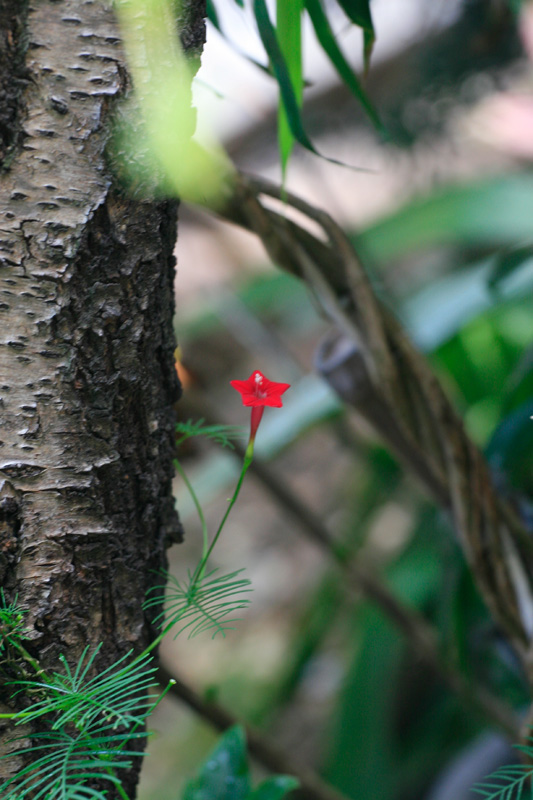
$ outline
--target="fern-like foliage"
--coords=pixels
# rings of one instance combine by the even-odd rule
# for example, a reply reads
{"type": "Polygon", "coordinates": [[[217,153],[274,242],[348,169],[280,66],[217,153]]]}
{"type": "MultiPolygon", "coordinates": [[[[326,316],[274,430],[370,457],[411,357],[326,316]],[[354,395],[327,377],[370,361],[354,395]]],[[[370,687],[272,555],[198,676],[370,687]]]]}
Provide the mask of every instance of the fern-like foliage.
{"type": "MultiPolygon", "coordinates": [[[[236,613],[249,605],[250,600],[241,596],[245,593],[251,592],[249,579],[237,578],[244,570],[238,570],[229,574],[215,577],[216,569],[200,577],[197,572],[193,574],[189,571],[186,580],[181,581],[168,574],[166,610],[157,616],[154,621],[161,620],[161,626],[168,630],[175,625],[181,625],[174,638],[187,629],[189,639],[208,630],[213,631],[212,639],[219,633],[225,636],[226,631],[233,629],[233,624],[241,617],[234,617],[236,613]]],[[[164,599],[160,594],[145,601],[145,608],[160,605],[164,599]]],[[[164,591],[166,586],[156,586],[153,591],[164,591]]]]}
{"type": "Polygon", "coordinates": [[[177,444],[181,444],[190,437],[205,436],[220,444],[224,447],[228,447],[234,450],[233,440],[246,437],[245,429],[241,426],[217,424],[213,425],[205,425],[203,418],[196,421],[190,419],[185,422],[179,422],[176,424],[177,444]]]}
{"type": "Polygon", "coordinates": [[[0,589],[0,654],[8,645],[15,646],[23,640],[28,638],[24,622],[24,617],[25,611],[17,605],[17,599],[10,603],[7,602],[3,589],[0,589]]]}
{"type": "Polygon", "coordinates": [[[91,656],[86,648],[75,669],[71,669],[65,658],[61,656],[62,670],[38,679],[12,682],[27,696],[39,698],[20,714],[16,724],[42,719],[44,732],[30,735],[31,745],[17,752],[32,755],[31,762],[14,778],[9,779],[0,786],[0,797],[5,800],[106,800],[106,791],[92,788],[95,780],[119,786],[120,781],[115,772],[131,766],[132,757],[142,755],[141,751],[130,749],[130,743],[145,736],[144,723],[156,702],[147,696],[148,690],[156,685],[150,656],[127,661],[131,652],[94,677],[89,676],[100,646],[91,656]]]}
{"type": "Polygon", "coordinates": [[[106,791],[92,788],[87,782],[95,780],[118,786],[121,781],[114,771],[131,767],[133,756],[142,756],[142,751],[125,750],[124,746],[132,739],[146,736],[145,732],[110,733],[109,726],[99,726],[93,725],[75,734],[65,731],[49,732],[29,737],[34,740],[30,747],[19,750],[19,754],[32,754],[31,763],[18,773],[16,778],[9,780],[0,786],[1,800],[42,800],[106,800],[106,791]]]}
{"type": "MultiPolygon", "coordinates": [[[[515,764],[502,767],[489,776],[483,783],[475,785],[473,788],[475,792],[481,795],[488,800],[533,800],[533,769],[530,765],[522,764],[515,764]]],[[[527,751],[530,748],[522,748],[527,751]]]]}
{"type": "Polygon", "coordinates": [[[105,719],[115,727],[142,724],[146,710],[152,703],[148,700],[141,700],[141,696],[156,685],[152,677],[157,668],[150,666],[151,659],[147,657],[127,664],[126,660],[131,656],[131,651],[108,668],[92,678],[87,678],[96,657],[101,648],[101,643],[90,656],[88,646],[84,651],[75,669],[71,669],[64,655],[59,656],[64,672],[55,672],[44,681],[16,681],[16,685],[33,693],[40,688],[43,699],[33,704],[26,712],[22,721],[30,722],[44,715],[55,715],[51,726],[51,730],[60,730],[72,723],[79,729],[87,729],[96,720],[105,719]]]}

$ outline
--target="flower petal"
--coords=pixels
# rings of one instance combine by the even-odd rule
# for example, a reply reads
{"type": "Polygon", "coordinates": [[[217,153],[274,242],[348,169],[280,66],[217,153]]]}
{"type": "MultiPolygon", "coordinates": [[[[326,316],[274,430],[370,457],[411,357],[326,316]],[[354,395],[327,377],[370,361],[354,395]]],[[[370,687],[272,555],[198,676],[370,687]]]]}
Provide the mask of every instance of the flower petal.
{"type": "Polygon", "coordinates": [[[290,384],[274,382],[269,380],[259,370],[254,370],[248,379],[245,381],[234,380],[230,381],[231,386],[237,391],[241,393],[243,405],[255,407],[259,406],[282,407],[281,395],[290,387],[290,384]]]}

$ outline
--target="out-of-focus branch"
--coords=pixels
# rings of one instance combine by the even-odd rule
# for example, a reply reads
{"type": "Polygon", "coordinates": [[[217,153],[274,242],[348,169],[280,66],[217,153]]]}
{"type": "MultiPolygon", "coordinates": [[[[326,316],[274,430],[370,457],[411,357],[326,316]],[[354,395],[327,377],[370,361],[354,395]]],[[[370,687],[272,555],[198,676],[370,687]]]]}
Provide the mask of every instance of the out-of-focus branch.
{"type": "Polygon", "coordinates": [[[477,583],[494,619],[513,643],[533,683],[533,539],[508,501],[501,497],[493,483],[484,458],[465,432],[463,425],[422,354],[415,349],[400,325],[375,295],[353,246],[342,230],[329,215],[268,181],[239,175],[236,179],[232,198],[223,211],[223,216],[257,234],[275,263],[307,282],[321,301],[324,311],[335,324],[339,337],[349,342],[356,356],[337,363],[334,370],[322,359],[323,373],[338,390],[343,381],[346,389],[339,392],[370,420],[407,466],[414,470],[437,501],[451,512],[459,537],[477,583]],[[305,216],[312,227],[320,226],[321,235],[316,236],[308,229],[286,217],[295,210],[305,216]],[[278,211],[272,208],[272,200],[279,201],[278,211]]]}
{"type": "Polygon", "coordinates": [[[300,781],[299,794],[307,800],[347,800],[346,796],[324,781],[313,771],[293,761],[264,734],[252,726],[243,723],[224,708],[216,703],[204,699],[189,686],[177,678],[161,665],[156,676],[163,687],[173,682],[168,693],[184,703],[219,730],[223,731],[238,723],[245,726],[249,752],[263,766],[274,773],[292,775],[300,781]]]}

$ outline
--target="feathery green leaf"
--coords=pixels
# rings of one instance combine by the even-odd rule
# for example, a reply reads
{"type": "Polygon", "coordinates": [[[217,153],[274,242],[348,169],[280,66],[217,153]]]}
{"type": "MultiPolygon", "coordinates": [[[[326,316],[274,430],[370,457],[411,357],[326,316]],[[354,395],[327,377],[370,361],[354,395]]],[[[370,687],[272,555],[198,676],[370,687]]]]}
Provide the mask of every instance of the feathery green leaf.
{"type": "Polygon", "coordinates": [[[190,419],[185,422],[178,422],[176,425],[176,431],[179,435],[177,440],[177,444],[181,444],[189,438],[199,436],[204,436],[213,440],[225,447],[233,448],[232,440],[246,437],[245,429],[241,426],[219,424],[209,425],[204,425],[204,418],[194,422],[190,419]]]}
{"type": "Polygon", "coordinates": [[[18,724],[31,721],[45,715],[55,715],[50,729],[59,730],[72,723],[79,729],[88,728],[96,720],[106,719],[114,727],[142,724],[150,701],[142,699],[142,695],[157,684],[152,677],[157,668],[150,667],[151,657],[125,664],[125,660],[131,656],[132,650],[108,668],[91,678],[87,677],[101,646],[100,644],[89,657],[87,647],[73,672],[64,656],[59,656],[64,668],[63,673],[55,672],[45,681],[15,681],[15,685],[40,692],[43,698],[26,709],[18,724]]]}
{"type": "MultiPolygon", "coordinates": [[[[213,630],[213,638],[219,633],[225,636],[226,631],[233,629],[233,624],[240,618],[233,615],[249,605],[249,599],[241,597],[243,593],[251,592],[249,579],[235,579],[243,570],[238,570],[229,574],[213,578],[216,568],[202,577],[189,572],[186,580],[181,582],[171,575],[168,576],[166,610],[157,616],[154,621],[163,620],[160,626],[169,629],[177,624],[181,625],[174,638],[187,629],[189,639],[208,630],[213,630]]],[[[164,597],[160,594],[147,599],[144,608],[161,605],[164,597]]],[[[164,591],[165,586],[155,586],[153,591],[164,591]]]]}
{"type": "MultiPolygon", "coordinates": [[[[483,782],[474,786],[473,790],[484,797],[488,800],[526,800],[524,789],[533,776],[533,768],[525,764],[517,764],[502,767],[493,773],[483,782]]],[[[533,799],[533,786],[529,785],[528,800],[533,799]]]]}
{"type": "Polygon", "coordinates": [[[32,740],[32,745],[19,750],[20,755],[31,754],[32,761],[14,777],[7,780],[0,787],[1,800],[105,800],[107,792],[95,790],[86,785],[95,779],[116,785],[121,783],[115,771],[131,767],[132,758],[142,755],[141,749],[130,749],[132,741],[145,738],[144,723],[157,701],[147,696],[148,689],[156,685],[153,676],[155,671],[149,656],[125,663],[131,652],[104,670],[91,677],[101,644],[90,656],[87,647],[74,669],[61,657],[63,670],[38,680],[13,682],[30,697],[36,694],[40,698],[25,710],[18,723],[31,721],[41,718],[50,724],[45,732],[32,734],[19,738],[32,740]]]}
{"type": "Polygon", "coordinates": [[[6,600],[3,588],[0,591],[0,653],[8,644],[14,646],[19,642],[28,638],[27,631],[24,621],[25,610],[17,605],[17,598],[9,604],[6,600]]]}

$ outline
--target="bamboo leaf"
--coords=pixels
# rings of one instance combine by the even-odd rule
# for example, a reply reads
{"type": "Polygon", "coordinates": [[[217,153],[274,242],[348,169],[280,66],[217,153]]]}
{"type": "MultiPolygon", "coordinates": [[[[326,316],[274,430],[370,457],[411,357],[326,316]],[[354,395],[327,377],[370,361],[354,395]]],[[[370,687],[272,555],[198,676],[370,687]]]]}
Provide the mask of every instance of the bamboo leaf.
{"type": "MultiPolygon", "coordinates": [[[[301,16],[303,8],[303,0],[293,0],[289,3],[284,0],[277,0],[277,31],[280,48],[286,62],[289,76],[298,107],[301,108],[303,92],[302,59],[301,24],[301,16]]],[[[285,176],[287,164],[294,144],[294,138],[289,123],[283,101],[280,97],[278,116],[278,139],[283,179],[285,176]]]]}
{"type": "MultiPolygon", "coordinates": [[[[261,40],[271,62],[272,68],[280,89],[281,98],[286,113],[289,126],[294,139],[309,151],[331,163],[346,167],[348,165],[338,160],[324,156],[316,150],[304,129],[296,96],[291,81],[287,65],[281,50],[276,33],[269,16],[265,0],[254,0],[253,4],[254,12],[261,40]]],[[[361,168],[350,166],[351,169],[359,170],[361,168]]]]}
{"type": "Polygon", "coordinates": [[[318,40],[340,76],[352,93],[359,101],[369,118],[380,133],[384,133],[384,128],[376,111],[348,62],[346,60],[338,45],[320,0],[305,0],[305,5],[310,17],[318,40]]]}
{"type": "Polygon", "coordinates": [[[286,61],[281,50],[275,29],[271,22],[265,0],[254,0],[253,7],[260,37],[266,52],[271,62],[274,73],[280,89],[281,100],[286,113],[289,127],[294,139],[307,149],[314,153],[319,155],[304,130],[297,98],[295,94],[286,61]]]}
{"type": "Polygon", "coordinates": [[[213,0],[206,0],[206,4],[207,16],[209,20],[224,39],[236,52],[252,64],[262,72],[272,77],[273,77],[271,70],[266,66],[262,64],[239,48],[237,44],[228,37],[221,23],[213,0]]]}
{"type": "Polygon", "coordinates": [[[206,0],[206,7],[207,17],[219,32],[222,32],[217,12],[214,4],[212,0],[206,0]]]}
{"type": "Polygon", "coordinates": [[[373,35],[374,30],[370,7],[370,0],[338,0],[339,5],[341,6],[345,13],[353,23],[364,30],[370,31],[373,35]]]}
{"type": "Polygon", "coordinates": [[[364,57],[365,71],[368,69],[370,58],[375,40],[375,33],[370,8],[370,0],[338,0],[339,4],[352,22],[363,30],[364,40],[364,57]]]}

